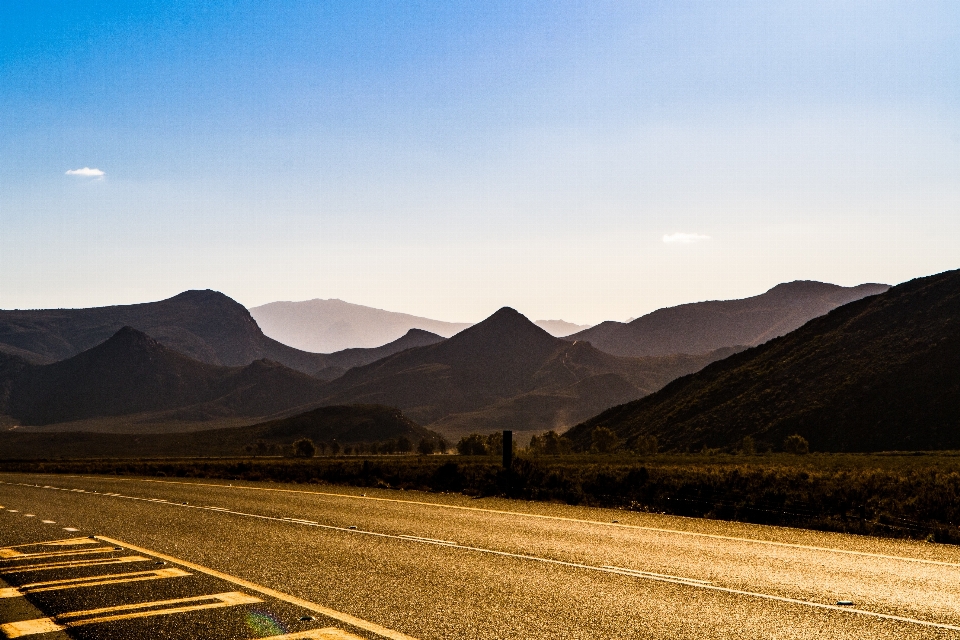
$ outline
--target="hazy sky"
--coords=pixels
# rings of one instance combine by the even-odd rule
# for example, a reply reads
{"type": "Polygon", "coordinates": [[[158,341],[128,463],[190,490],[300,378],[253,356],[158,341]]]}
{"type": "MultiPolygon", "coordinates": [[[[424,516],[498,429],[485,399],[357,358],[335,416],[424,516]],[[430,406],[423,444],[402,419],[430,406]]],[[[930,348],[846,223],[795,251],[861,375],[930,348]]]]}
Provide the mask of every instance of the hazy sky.
{"type": "Polygon", "coordinates": [[[162,299],[188,288],[215,288],[246,304],[328,297],[441,319],[474,321],[507,304],[532,317],[587,322],[625,318],[679,302],[751,296],[785,280],[814,279],[849,285],[869,281],[894,283],[960,266],[960,3],[911,1],[497,2],[67,2],[0,2],[0,308],[91,306],[162,299]]]}

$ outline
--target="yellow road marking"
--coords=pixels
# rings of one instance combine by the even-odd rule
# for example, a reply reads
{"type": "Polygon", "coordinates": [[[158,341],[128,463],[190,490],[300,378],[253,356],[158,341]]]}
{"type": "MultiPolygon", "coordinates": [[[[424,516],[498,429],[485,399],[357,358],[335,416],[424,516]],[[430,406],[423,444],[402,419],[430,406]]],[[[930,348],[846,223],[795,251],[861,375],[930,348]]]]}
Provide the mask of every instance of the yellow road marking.
{"type": "Polygon", "coordinates": [[[59,625],[49,618],[41,618],[39,619],[29,620],[4,624],[0,626],[0,630],[10,639],[24,636],[41,634],[65,630],[64,627],[59,625]]]}
{"type": "MultiPolygon", "coordinates": [[[[71,538],[59,540],[36,543],[36,546],[67,546],[91,544],[97,544],[100,542],[94,538],[86,537],[82,537],[80,538],[71,538]]],[[[16,547],[33,546],[33,545],[25,544],[23,545],[19,545],[16,547]]]]}
{"type": "Polygon", "coordinates": [[[84,555],[106,553],[114,551],[112,547],[103,547],[96,549],[89,549],[62,551],[27,553],[20,552],[15,550],[0,549],[0,560],[18,560],[30,558],[30,559],[50,557],[84,555]],[[9,552],[6,554],[2,553],[5,551],[9,552]]]}
{"type": "Polygon", "coordinates": [[[150,558],[139,556],[122,556],[122,557],[102,559],[79,560],[66,562],[45,563],[28,565],[21,565],[0,569],[0,574],[10,574],[34,571],[50,570],[81,567],[100,566],[133,562],[149,561],[150,558]]]}
{"type": "Polygon", "coordinates": [[[0,631],[4,632],[8,638],[12,638],[63,630],[67,628],[120,620],[150,617],[263,602],[260,598],[237,592],[228,592],[219,594],[115,606],[61,614],[53,618],[43,618],[0,625],[0,631]],[[163,608],[150,608],[171,605],[182,604],[187,606],[179,606],[163,608]],[[187,603],[199,603],[210,600],[214,601],[206,604],[198,604],[188,605],[187,603]],[[83,618],[78,620],[68,620],[71,618],[83,618]],[[106,613],[116,615],[97,615],[106,613]]]}
{"type": "Polygon", "coordinates": [[[0,598],[16,597],[21,595],[58,590],[145,581],[169,578],[191,576],[188,572],[175,568],[165,568],[156,570],[92,576],[34,583],[23,585],[17,588],[0,589],[0,598]]]}
{"type": "Polygon", "coordinates": [[[230,575],[170,556],[122,542],[103,536],[95,536],[100,540],[107,543],[125,547],[135,552],[156,557],[232,583],[262,594],[300,607],[392,640],[417,640],[412,637],[351,615],[328,608],[230,575]]]}
{"type": "Polygon", "coordinates": [[[360,637],[337,628],[330,627],[325,628],[288,634],[277,636],[272,636],[270,640],[364,640],[360,637]]]}

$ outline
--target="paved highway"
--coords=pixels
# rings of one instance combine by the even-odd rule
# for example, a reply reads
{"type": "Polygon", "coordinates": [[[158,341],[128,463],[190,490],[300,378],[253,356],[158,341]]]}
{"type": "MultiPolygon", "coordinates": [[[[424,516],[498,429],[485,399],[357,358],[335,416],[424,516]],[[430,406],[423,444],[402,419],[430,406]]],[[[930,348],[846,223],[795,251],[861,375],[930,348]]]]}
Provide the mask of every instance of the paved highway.
{"type": "Polygon", "coordinates": [[[0,474],[0,638],[255,638],[271,636],[320,639],[551,638],[960,638],[960,549],[943,545],[877,539],[609,510],[410,492],[264,483],[0,474]]]}

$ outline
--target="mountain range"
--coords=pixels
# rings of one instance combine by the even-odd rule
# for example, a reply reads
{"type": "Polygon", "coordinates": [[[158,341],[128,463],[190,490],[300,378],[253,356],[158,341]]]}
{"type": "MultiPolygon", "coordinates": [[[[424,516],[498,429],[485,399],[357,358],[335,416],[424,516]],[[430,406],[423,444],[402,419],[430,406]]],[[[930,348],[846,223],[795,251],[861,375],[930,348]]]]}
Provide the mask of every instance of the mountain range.
{"type": "Polygon", "coordinates": [[[198,430],[246,424],[272,416],[281,417],[319,406],[360,404],[396,406],[414,420],[451,438],[469,431],[563,429],[610,406],[648,394],[673,379],[735,351],[730,348],[696,356],[672,356],[641,359],[617,357],[598,351],[585,342],[571,343],[552,336],[512,309],[502,309],[486,320],[446,340],[397,352],[370,364],[352,368],[329,383],[264,358],[242,367],[228,367],[200,362],[163,345],[139,330],[126,326],[103,343],[65,360],[43,365],[30,363],[17,356],[0,354],[0,412],[20,430],[133,432],[138,433],[198,430]]]}
{"type": "MultiPolygon", "coordinates": [[[[266,335],[282,343],[310,352],[331,352],[351,348],[372,348],[396,340],[412,329],[427,331],[448,338],[473,324],[446,322],[349,303],[338,299],[314,299],[300,302],[280,301],[250,308],[250,313],[266,335]]],[[[589,325],[579,325],[561,320],[540,320],[535,322],[554,336],[565,336],[584,329],[589,325]]]]}
{"type": "Polygon", "coordinates": [[[162,302],[92,309],[0,312],[0,424],[25,430],[139,432],[186,431],[241,426],[322,406],[363,404],[398,407],[411,419],[452,439],[467,432],[563,430],[607,409],[654,393],[671,381],[747,348],[727,341],[745,336],[756,342],[810,314],[886,285],[865,285],[848,289],[820,283],[803,282],[783,284],[760,296],[744,300],[697,304],[658,311],[619,328],[656,328],[636,335],[658,335],[658,343],[693,349],[719,343],[719,348],[692,354],[675,353],[638,357],[612,355],[581,339],[559,339],[508,307],[446,339],[423,330],[409,329],[401,338],[380,347],[347,349],[329,354],[309,353],[282,344],[264,335],[250,313],[232,299],[214,291],[189,291],[162,302]],[[702,318],[705,336],[695,335],[695,318],[702,318]],[[666,327],[671,316],[675,322],[673,338],[666,327]],[[113,328],[124,319],[138,324],[113,328]]]}
{"type": "Polygon", "coordinates": [[[99,418],[124,417],[131,425],[129,430],[141,430],[136,424],[149,425],[206,422],[232,418],[260,418],[290,411],[305,405],[316,405],[323,397],[323,381],[269,360],[259,360],[242,367],[227,367],[200,362],[171,349],[136,329],[125,327],[105,342],[68,359],[45,365],[31,364],[16,356],[0,354],[0,412],[27,426],[37,426],[76,422],[99,418]]]}
{"type": "Polygon", "coordinates": [[[890,286],[881,284],[863,284],[852,288],[811,281],[795,281],[777,285],[761,295],[735,300],[698,302],[660,309],[626,323],[608,321],[568,336],[567,341],[586,340],[602,351],[616,355],[638,357],[684,353],[695,354],[735,345],[754,346],[793,331],[812,319],[850,302],[886,291],[890,286]]]}
{"type": "Polygon", "coordinates": [[[678,376],[698,370],[710,362],[734,353],[735,349],[728,348],[694,356],[669,356],[643,359],[618,357],[602,352],[582,341],[572,343],[552,336],[513,309],[503,308],[487,319],[437,344],[407,350],[367,365],[352,369],[325,386],[325,402],[333,404],[374,403],[400,407],[410,418],[451,438],[471,431],[563,429],[606,407],[651,393],[678,376]]]}
{"type": "Polygon", "coordinates": [[[797,433],[808,440],[812,449],[820,451],[851,451],[960,449],[960,271],[951,271],[898,285],[881,294],[846,304],[786,335],[713,364],[699,372],[676,380],[655,394],[611,409],[572,428],[567,434],[580,448],[589,448],[592,431],[599,426],[613,430],[628,446],[642,436],[655,436],[664,448],[734,447],[748,435],[760,444],[778,448],[786,437],[797,433]]]}
{"type": "Polygon", "coordinates": [[[222,293],[208,290],[185,291],[169,299],[157,302],[83,309],[0,310],[0,353],[15,355],[35,364],[46,364],[72,357],[105,341],[126,325],[140,330],[164,345],[196,360],[209,364],[228,366],[244,366],[261,359],[267,359],[309,374],[325,371],[322,377],[331,377],[351,367],[371,362],[403,349],[438,342],[442,337],[423,331],[410,331],[390,343],[371,349],[352,349],[330,354],[311,353],[288,346],[265,336],[246,308],[222,293]]]}

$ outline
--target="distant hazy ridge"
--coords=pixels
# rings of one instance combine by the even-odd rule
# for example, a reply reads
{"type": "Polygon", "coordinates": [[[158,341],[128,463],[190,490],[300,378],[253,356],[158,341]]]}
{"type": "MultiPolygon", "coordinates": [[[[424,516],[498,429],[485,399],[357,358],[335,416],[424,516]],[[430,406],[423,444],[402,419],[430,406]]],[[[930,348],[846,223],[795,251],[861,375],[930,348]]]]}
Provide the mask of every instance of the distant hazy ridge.
{"type": "MultiPolygon", "coordinates": [[[[354,304],[335,299],[315,299],[301,302],[275,302],[251,308],[250,313],[266,335],[287,345],[311,352],[329,352],[358,347],[376,347],[398,339],[412,329],[425,330],[444,337],[449,337],[468,327],[473,323],[455,323],[441,321],[354,304]]],[[[563,336],[587,328],[561,320],[542,320],[535,322],[554,336],[563,336]]]]}

